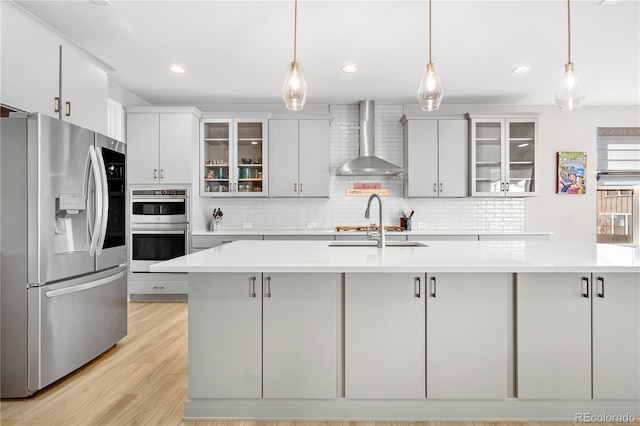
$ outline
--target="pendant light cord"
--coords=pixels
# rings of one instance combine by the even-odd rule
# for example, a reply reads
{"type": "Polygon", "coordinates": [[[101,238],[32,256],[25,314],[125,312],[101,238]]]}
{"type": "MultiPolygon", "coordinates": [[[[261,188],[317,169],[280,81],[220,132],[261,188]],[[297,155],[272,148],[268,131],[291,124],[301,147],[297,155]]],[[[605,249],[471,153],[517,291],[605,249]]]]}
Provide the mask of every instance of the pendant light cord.
{"type": "Polygon", "coordinates": [[[294,13],[294,35],[293,56],[293,61],[295,64],[296,60],[296,49],[297,39],[296,41],[297,35],[297,12],[298,0],[295,0],[294,13]]]}
{"type": "Polygon", "coordinates": [[[570,7],[570,0],[567,0],[567,4],[568,30],[568,62],[570,65],[571,61],[571,28],[570,7]]]}
{"type": "Polygon", "coordinates": [[[431,38],[432,40],[431,33],[432,33],[431,26],[431,0],[429,0],[429,63],[432,63],[432,47],[431,38]]]}

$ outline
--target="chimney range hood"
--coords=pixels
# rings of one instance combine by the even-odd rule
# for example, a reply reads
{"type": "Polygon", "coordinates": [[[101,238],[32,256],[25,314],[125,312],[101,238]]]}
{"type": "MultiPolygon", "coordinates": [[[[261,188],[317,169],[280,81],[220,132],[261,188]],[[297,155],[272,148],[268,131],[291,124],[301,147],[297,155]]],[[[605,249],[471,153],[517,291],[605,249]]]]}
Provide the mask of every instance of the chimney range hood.
{"type": "Polygon", "coordinates": [[[383,176],[396,176],[403,172],[403,168],[375,156],[375,105],[374,101],[360,101],[360,152],[358,157],[344,164],[336,170],[336,175],[360,175],[383,176]]]}

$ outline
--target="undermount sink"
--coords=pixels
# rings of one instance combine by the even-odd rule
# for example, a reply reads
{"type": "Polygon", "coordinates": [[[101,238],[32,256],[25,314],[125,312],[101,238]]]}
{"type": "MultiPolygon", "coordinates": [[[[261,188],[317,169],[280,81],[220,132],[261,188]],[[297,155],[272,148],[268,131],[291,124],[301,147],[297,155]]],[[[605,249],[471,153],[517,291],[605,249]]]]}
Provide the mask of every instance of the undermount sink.
{"type": "MultiPolygon", "coordinates": [[[[375,240],[357,240],[351,241],[333,241],[329,243],[329,247],[377,247],[378,242],[375,240]]],[[[419,242],[413,241],[391,241],[387,240],[385,246],[386,247],[428,247],[428,245],[419,242]]]]}

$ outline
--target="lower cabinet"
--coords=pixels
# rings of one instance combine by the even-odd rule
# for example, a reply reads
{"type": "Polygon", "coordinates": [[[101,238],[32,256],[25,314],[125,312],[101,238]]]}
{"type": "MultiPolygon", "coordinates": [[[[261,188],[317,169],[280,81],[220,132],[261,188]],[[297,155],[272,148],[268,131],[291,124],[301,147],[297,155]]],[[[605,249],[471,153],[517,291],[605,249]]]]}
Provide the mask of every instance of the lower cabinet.
{"type": "Polygon", "coordinates": [[[309,274],[276,273],[264,274],[263,283],[263,398],[301,398],[334,399],[337,394],[337,334],[339,274],[309,274]]]}
{"type": "Polygon", "coordinates": [[[339,274],[268,274],[232,273],[191,274],[189,279],[189,398],[335,398],[337,390],[337,317],[339,274]]]}
{"type": "Polygon", "coordinates": [[[503,399],[508,397],[508,349],[507,344],[508,300],[512,274],[497,274],[493,273],[471,274],[443,273],[439,274],[427,274],[426,315],[426,325],[427,399],[503,399]]]}
{"type": "Polygon", "coordinates": [[[353,399],[425,399],[425,291],[424,274],[390,273],[347,273],[345,279],[345,397],[353,399]]]}
{"type": "Polygon", "coordinates": [[[236,273],[198,274],[190,273],[189,278],[189,317],[188,321],[189,343],[188,359],[189,367],[189,398],[262,398],[262,274],[236,273]]]}
{"type": "Polygon", "coordinates": [[[624,273],[596,274],[561,273],[557,274],[518,274],[517,285],[518,397],[522,399],[640,399],[640,274],[624,273]]]}

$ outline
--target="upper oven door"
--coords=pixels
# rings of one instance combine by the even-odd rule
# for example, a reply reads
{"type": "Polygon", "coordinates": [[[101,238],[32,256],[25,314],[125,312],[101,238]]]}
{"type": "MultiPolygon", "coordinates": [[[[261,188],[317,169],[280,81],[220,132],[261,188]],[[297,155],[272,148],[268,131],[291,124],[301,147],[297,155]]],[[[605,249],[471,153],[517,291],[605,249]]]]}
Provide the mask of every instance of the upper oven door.
{"type": "Polygon", "coordinates": [[[132,198],[131,203],[131,223],[188,223],[187,212],[187,202],[186,198],[132,198]]]}

